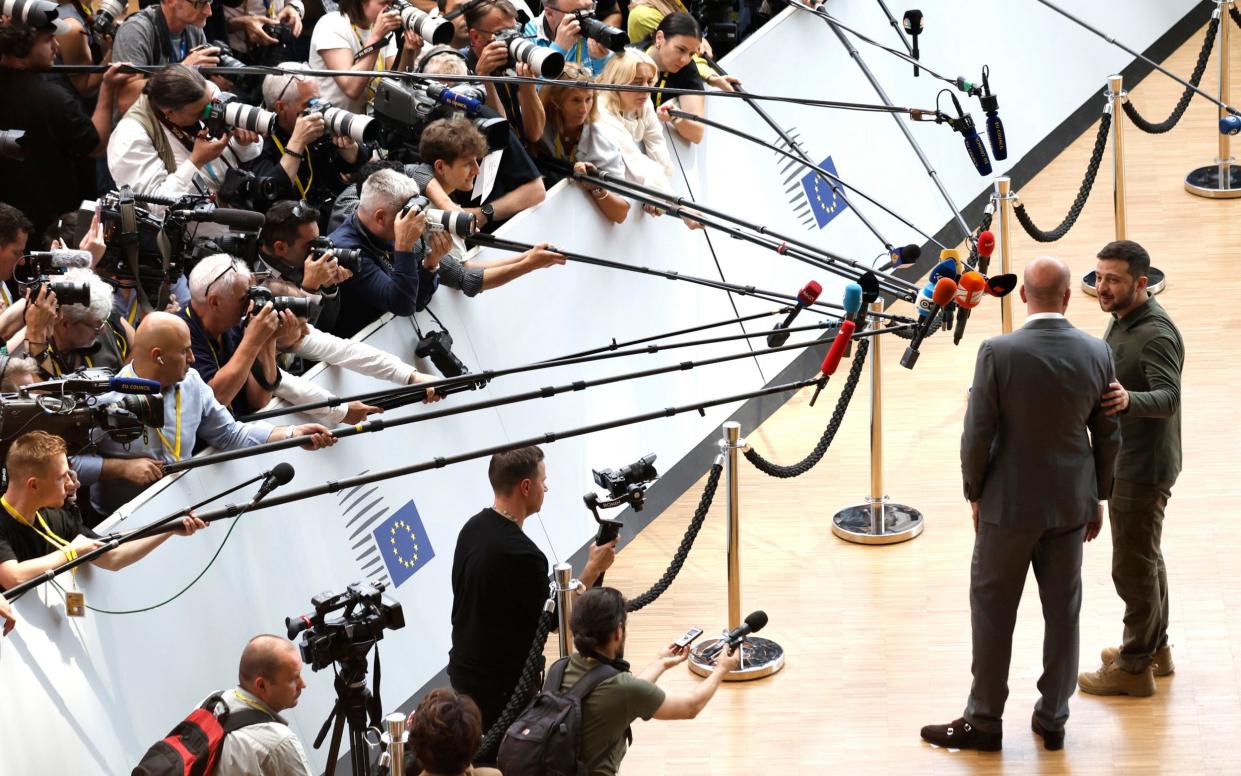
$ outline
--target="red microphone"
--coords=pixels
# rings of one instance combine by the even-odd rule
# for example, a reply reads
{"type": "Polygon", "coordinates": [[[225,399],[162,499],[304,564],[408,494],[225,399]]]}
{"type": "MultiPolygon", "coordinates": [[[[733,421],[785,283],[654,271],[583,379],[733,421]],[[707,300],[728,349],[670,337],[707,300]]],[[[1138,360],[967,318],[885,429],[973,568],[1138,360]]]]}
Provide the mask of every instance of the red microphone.
{"type": "Polygon", "coordinates": [[[984,230],[978,235],[977,242],[977,250],[980,257],[989,258],[992,254],[996,246],[996,239],[994,234],[988,230],[984,230]]]}
{"type": "Polygon", "coordinates": [[[817,281],[811,280],[797,293],[798,300],[796,306],[792,308],[784,320],[767,338],[768,347],[773,348],[783,346],[789,338],[790,334],[787,330],[802,309],[815,303],[822,291],[822,287],[817,281]]]}
{"type": "Polygon", "coordinates": [[[850,320],[843,320],[840,325],[837,334],[825,356],[819,372],[821,379],[810,401],[810,406],[814,406],[819,394],[825,386],[829,377],[837,371],[847,346],[856,330],[856,324],[850,320]]]}
{"type": "Polygon", "coordinates": [[[921,324],[915,331],[914,337],[901,358],[900,364],[908,369],[912,369],[920,356],[918,349],[923,338],[929,334],[931,325],[936,317],[936,312],[951,303],[956,295],[958,286],[954,280],[944,277],[937,282],[932,294],[932,298],[935,308],[921,320],[921,324]]]}

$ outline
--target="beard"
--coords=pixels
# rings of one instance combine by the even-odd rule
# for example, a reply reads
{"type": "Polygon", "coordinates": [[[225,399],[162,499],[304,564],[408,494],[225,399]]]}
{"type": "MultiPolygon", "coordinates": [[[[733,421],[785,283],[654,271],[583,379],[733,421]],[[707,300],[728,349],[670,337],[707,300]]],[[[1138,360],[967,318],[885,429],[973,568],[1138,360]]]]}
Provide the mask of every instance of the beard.
{"type": "Polygon", "coordinates": [[[1107,312],[1113,312],[1119,310],[1125,310],[1129,308],[1135,299],[1136,293],[1136,287],[1131,287],[1122,293],[1116,293],[1109,295],[1099,294],[1098,299],[1102,311],[1107,312]]]}

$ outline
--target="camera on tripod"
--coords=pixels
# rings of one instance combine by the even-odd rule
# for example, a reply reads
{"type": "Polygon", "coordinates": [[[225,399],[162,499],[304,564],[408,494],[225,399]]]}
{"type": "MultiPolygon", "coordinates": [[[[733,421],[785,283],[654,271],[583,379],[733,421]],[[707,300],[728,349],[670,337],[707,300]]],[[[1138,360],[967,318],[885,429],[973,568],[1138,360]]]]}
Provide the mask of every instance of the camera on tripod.
{"type": "Polygon", "coordinates": [[[247,289],[245,298],[253,303],[253,312],[257,314],[264,306],[271,305],[277,313],[288,310],[298,317],[304,319],[311,317],[317,305],[311,300],[307,298],[294,296],[278,296],[265,286],[252,286],[247,289]]]}
{"type": "Polygon", "coordinates": [[[361,269],[361,249],[337,248],[329,237],[321,235],[308,242],[308,254],[311,259],[316,260],[320,259],[325,253],[330,252],[340,267],[348,270],[355,274],[359,273],[361,269]]]}
{"type": "Polygon", "coordinates": [[[654,466],[656,456],[653,452],[619,469],[592,470],[594,482],[606,491],[610,499],[601,502],[597,493],[589,492],[582,498],[599,526],[595,541],[596,545],[606,544],[616,539],[623,524],[619,519],[605,519],[600,516],[598,509],[627,505],[638,513],[644,508],[646,488],[659,476],[654,466]]]}
{"type": "Polygon", "coordinates": [[[369,649],[384,638],[384,630],[398,630],[405,626],[401,604],[384,595],[385,585],[378,581],[368,583],[354,582],[342,593],[322,592],[311,599],[313,611],[297,617],[287,617],[285,621],[289,640],[293,640],[302,633],[302,640],[299,646],[303,662],[309,665],[315,672],[335,662],[364,658],[369,649]],[[333,612],[344,610],[340,617],[329,617],[333,612]]]}

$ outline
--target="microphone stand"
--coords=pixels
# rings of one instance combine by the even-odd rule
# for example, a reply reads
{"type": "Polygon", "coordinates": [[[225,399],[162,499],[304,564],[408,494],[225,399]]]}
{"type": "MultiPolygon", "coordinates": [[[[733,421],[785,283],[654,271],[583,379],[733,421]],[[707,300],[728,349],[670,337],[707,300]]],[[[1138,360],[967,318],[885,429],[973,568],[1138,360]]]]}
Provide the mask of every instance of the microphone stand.
{"type": "Polygon", "coordinates": [[[90,551],[77,555],[74,559],[5,590],[3,594],[5,601],[14,601],[30,590],[84,564],[88,563],[126,543],[170,530],[176,530],[165,527],[171,522],[187,515],[192,511],[206,504],[219,499],[265,477],[268,473],[263,473],[242,482],[226,490],[211,496],[193,505],[178,510],[147,525],[126,533],[113,533],[101,538],[102,545],[90,551]]]}
{"type": "MultiPolygon", "coordinates": [[[[821,176],[850,190],[918,233],[944,250],[947,246],[874,198],[825,169],[811,162],[806,158],[794,155],[776,145],[725,124],[710,120],[705,117],[675,109],[668,109],[668,114],[677,117],[694,121],[729,133],[755,143],[786,157],[817,173],[821,176]]],[[[891,250],[892,246],[883,240],[887,248],[891,250]]]]}
{"type": "MultiPolygon", "coordinates": [[[[971,232],[962,215],[934,168],[905,123],[897,119],[897,124],[950,209],[963,234],[963,238],[972,245],[971,232]]],[[[855,47],[844,33],[839,23],[820,8],[813,9],[807,8],[799,3],[793,3],[794,6],[819,17],[829,25],[861,70],[881,100],[888,105],[892,104],[890,99],[855,47]]],[[[921,67],[933,76],[946,80],[929,69],[919,60],[905,59],[921,67]]]]}

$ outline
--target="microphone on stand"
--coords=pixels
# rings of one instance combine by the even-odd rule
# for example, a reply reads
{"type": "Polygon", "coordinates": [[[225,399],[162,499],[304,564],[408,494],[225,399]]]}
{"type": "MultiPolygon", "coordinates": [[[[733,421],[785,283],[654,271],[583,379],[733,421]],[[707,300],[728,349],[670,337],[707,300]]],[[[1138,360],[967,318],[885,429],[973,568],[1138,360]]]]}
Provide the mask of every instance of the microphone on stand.
{"type": "Polygon", "coordinates": [[[957,110],[958,118],[947,120],[950,127],[963,136],[966,149],[972,163],[979,174],[984,176],[992,174],[992,167],[986,146],[977,132],[973,118],[964,112],[955,94],[948,93],[957,110]]]}
{"type": "Polygon", "coordinates": [[[963,274],[960,279],[955,300],[958,306],[965,310],[973,309],[981,302],[985,294],[986,286],[986,279],[979,272],[971,270],[963,274]]]}
{"type": "Polygon", "coordinates": [[[816,301],[822,290],[821,285],[816,281],[811,280],[797,293],[798,300],[796,306],[792,308],[784,320],[767,338],[767,344],[770,349],[782,346],[786,343],[790,335],[787,330],[800,312],[802,310],[816,301]]]}
{"type": "Polygon", "coordinates": [[[758,610],[746,616],[742,624],[730,631],[715,645],[704,651],[701,656],[706,659],[713,660],[727,647],[730,652],[741,644],[747,636],[763,629],[768,623],[768,617],[764,611],[758,610]]]}
{"type": "Polygon", "coordinates": [[[886,271],[914,263],[921,257],[921,249],[919,245],[909,244],[909,245],[893,248],[888,252],[889,260],[885,266],[879,269],[881,271],[886,271]]]}
{"type": "Polygon", "coordinates": [[[991,296],[999,298],[1006,296],[1016,288],[1017,282],[1017,275],[1010,273],[988,278],[986,282],[986,293],[991,296]]]}
{"type": "Polygon", "coordinates": [[[918,349],[923,339],[929,334],[931,326],[936,317],[936,312],[952,302],[957,293],[957,283],[949,277],[941,277],[928,297],[925,287],[918,301],[919,313],[921,317],[920,325],[915,331],[912,341],[905,351],[900,362],[906,369],[913,369],[920,354],[918,349]]]}
{"type": "Polygon", "coordinates": [[[844,354],[846,348],[856,330],[856,325],[852,320],[846,319],[841,322],[836,336],[823,360],[819,373],[820,379],[809,403],[813,407],[819,395],[827,383],[829,378],[835,373],[844,354]]]}

